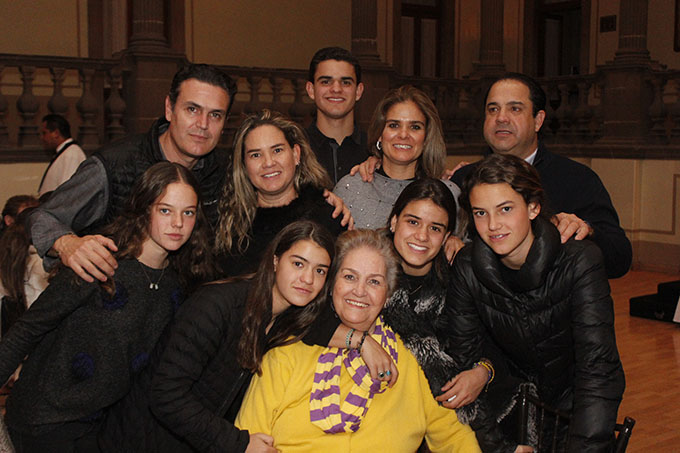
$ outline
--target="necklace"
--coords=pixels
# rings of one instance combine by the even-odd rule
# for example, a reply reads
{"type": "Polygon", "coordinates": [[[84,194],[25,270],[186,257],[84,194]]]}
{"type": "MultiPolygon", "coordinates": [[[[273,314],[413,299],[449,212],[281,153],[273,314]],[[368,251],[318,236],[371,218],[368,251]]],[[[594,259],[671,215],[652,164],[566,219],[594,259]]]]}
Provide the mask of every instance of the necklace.
{"type": "Polygon", "coordinates": [[[161,273],[158,279],[155,283],[150,279],[144,267],[140,261],[138,261],[139,264],[145,276],[149,282],[149,289],[152,290],[158,290],[159,288],[159,284],[164,274],[165,269],[167,266],[163,268],[161,273]]]}

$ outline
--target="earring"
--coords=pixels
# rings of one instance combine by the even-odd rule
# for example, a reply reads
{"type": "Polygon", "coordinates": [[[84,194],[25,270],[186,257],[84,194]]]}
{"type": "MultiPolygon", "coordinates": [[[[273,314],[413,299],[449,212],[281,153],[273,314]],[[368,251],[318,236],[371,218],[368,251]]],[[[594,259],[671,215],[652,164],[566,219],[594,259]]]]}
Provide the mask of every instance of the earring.
{"type": "Polygon", "coordinates": [[[378,139],[375,146],[376,146],[376,148],[380,151],[382,151],[382,146],[381,141],[382,140],[378,139]]]}
{"type": "Polygon", "coordinates": [[[390,232],[394,233],[394,229],[395,228],[391,227],[389,228],[390,232]]]}

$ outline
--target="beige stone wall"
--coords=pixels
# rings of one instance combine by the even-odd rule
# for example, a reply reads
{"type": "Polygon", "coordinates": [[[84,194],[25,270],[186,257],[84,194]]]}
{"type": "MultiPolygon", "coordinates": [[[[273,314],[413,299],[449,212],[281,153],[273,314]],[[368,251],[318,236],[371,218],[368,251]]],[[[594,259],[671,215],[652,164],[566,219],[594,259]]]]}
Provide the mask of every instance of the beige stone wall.
{"type": "Polygon", "coordinates": [[[479,0],[457,0],[455,14],[455,30],[456,38],[455,61],[455,76],[458,78],[470,74],[473,70],[473,62],[478,61],[479,57],[481,26],[480,20],[481,12],[481,5],[479,0]]]}
{"type": "Polygon", "coordinates": [[[301,69],[307,68],[311,57],[318,48],[329,46],[351,47],[351,3],[332,0],[233,0],[226,2],[210,0],[186,0],[186,49],[188,58],[193,61],[230,65],[301,69]]]}
{"type": "MultiPolygon", "coordinates": [[[[620,27],[620,19],[619,14],[620,0],[593,0],[591,10],[591,35],[590,72],[594,72],[597,66],[613,59],[617,50],[620,27]],[[617,15],[617,30],[613,32],[599,33],[599,26],[600,16],[617,15]]],[[[648,0],[648,29],[647,44],[651,58],[674,69],[680,68],[680,53],[673,50],[675,5],[675,0],[648,0]]]]}
{"type": "Polygon", "coordinates": [[[37,196],[38,187],[40,183],[42,176],[47,166],[47,163],[23,163],[19,164],[0,164],[0,212],[4,206],[5,203],[11,196],[24,194],[37,196]]]}
{"type": "Polygon", "coordinates": [[[674,30],[675,0],[649,0],[648,23],[648,47],[652,59],[664,64],[671,68],[676,69],[680,68],[680,53],[673,50],[674,30]]]}
{"type": "Polygon", "coordinates": [[[87,0],[32,0],[28,1],[0,0],[0,52],[7,53],[47,55],[78,57],[87,57],[88,50],[87,7],[87,0]]]}

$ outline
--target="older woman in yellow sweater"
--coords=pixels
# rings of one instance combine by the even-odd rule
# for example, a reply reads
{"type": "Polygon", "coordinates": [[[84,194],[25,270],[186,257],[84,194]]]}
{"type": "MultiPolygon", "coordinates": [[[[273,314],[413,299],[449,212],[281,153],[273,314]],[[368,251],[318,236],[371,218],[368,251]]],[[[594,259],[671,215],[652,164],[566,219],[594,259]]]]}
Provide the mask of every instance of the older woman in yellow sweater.
{"type": "Polygon", "coordinates": [[[271,435],[274,439],[274,447],[282,452],[311,452],[326,451],[361,452],[365,451],[416,452],[424,437],[433,452],[478,452],[479,448],[472,429],[458,421],[454,412],[439,406],[431,395],[427,379],[413,356],[394,332],[378,316],[397,282],[398,262],[388,238],[378,231],[358,230],[343,233],[336,244],[337,257],[331,269],[333,307],[343,324],[352,328],[347,335],[347,344],[353,344],[352,336],[360,336],[359,348],[326,348],[296,343],[269,351],[263,359],[261,374],[253,378],[236,421],[239,428],[271,435]],[[372,380],[358,350],[369,335],[383,346],[397,364],[399,371],[399,381],[391,388],[387,387],[385,372],[380,380],[372,380]]]}

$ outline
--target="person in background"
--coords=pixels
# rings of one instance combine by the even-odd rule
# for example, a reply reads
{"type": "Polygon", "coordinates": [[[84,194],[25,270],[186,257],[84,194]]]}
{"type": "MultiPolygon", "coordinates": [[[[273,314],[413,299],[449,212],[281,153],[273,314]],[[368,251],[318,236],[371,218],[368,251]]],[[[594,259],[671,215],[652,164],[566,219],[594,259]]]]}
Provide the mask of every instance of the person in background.
{"type": "Polygon", "coordinates": [[[69,122],[62,116],[57,114],[48,114],[43,117],[40,129],[40,139],[45,150],[55,153],[44,173],[38,191],[40,197],[54,190],[73,175],[79,166],[86,158],[85,152],[74,140],[71,135],[71,130],[69,122]]]}
{"type": "Polygon", "coordinates": [[[6,229],[0,238],[0,298],[1,302],[0,313],[0,336],[4,335],[14,322],[37,298],[48,285],[48,273],[44,270],[41,259],[32,245],[25,227],[26,218],[32,208],[28,208],[16,217],[16,221],[6,229]]]}
{"type": "Polygon", "coordinates": [[[13,224],[18,215],[27,208],[38,206],[39,202],[36,198],[30,195],[16,195],[9,198],[4,205],[2,212],[2,220],[0,223],[0,233],[1,235],[5,228],[13,224]]]}

